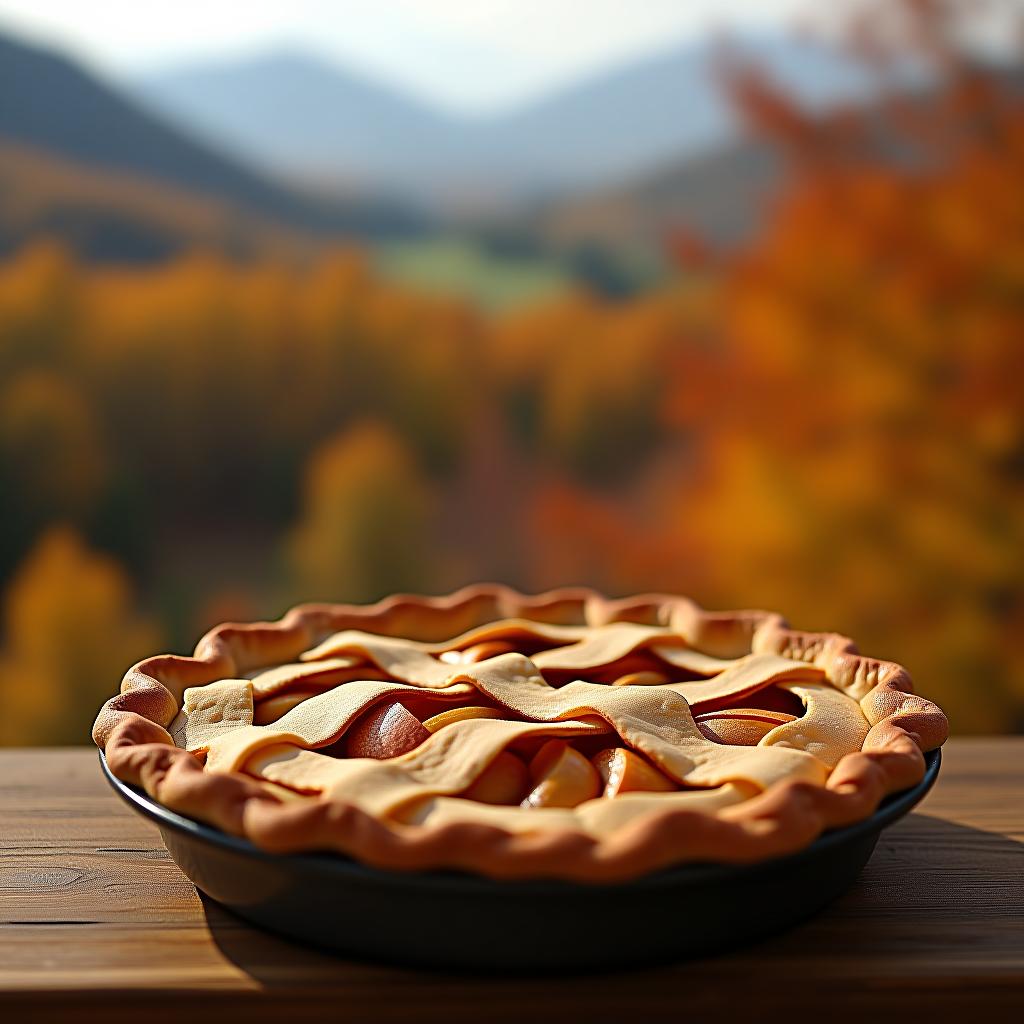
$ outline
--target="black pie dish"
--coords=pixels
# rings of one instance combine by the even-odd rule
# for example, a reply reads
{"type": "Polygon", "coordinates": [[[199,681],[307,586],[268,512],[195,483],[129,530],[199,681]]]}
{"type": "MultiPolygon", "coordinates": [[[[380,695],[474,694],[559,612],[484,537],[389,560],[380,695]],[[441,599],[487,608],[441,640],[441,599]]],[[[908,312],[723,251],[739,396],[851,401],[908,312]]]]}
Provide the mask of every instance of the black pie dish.
{"type": "Polygon", "coordinates": [[[334,854],[275,855],[260,850],[251,843],[175,813],[112,775],[101,751],[101,768],[112,787],[133,809],[157,824],[171,857],[201,891],[247,921],[287,937],[349,956],[434,968],[515,971],[581,970],[653,964],[729,950],[786,928],[814,914],[848,889],[868,860],[883,829],[908,813],[929,792],[938,774],[942,754],[937,750],[927,753],[925,777],[916,786],[887,798],[873,815],[859,823],[828,832],[797,854],[751,865],[686,865],[624,883],[592,885],[555,881],[500,882],[469,874],[393,872],[375,869],[334,854]],[[612,926],[628,922],[629,942],[614,942],[612,926]],[[771,915],[759,915],[752,907],[771,906],[771,915]],[[692,921],[702,922],[699,931],[685,926],[692,921]]]}

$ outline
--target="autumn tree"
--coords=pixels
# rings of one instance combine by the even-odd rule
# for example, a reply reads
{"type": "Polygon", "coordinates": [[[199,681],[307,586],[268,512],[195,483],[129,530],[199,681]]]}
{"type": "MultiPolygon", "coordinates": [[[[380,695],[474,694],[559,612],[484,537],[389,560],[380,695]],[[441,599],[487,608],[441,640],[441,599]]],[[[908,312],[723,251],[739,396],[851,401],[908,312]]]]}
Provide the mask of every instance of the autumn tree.
{"type": "Polygon", "coordinates": [[[840,629],[857,638],[864,650],[906,663],[961,728],[988,732],[1024,722],[1024,661],[1016,637],[1024,620],[1020,554],[1024,547],[1024,379],[1019,369],[1024,307],[1024,106],[1009,71],[957,55],[959,22],[942,20],[960,4],[896,5],[908,19],[891,30],[940,59],[927,90],[823,117],[808,117],[756,73],[738,78],[738,96],[763,138],[790,154],[790,172],[761,231],[715,270],[720,371],[701,397],[684,374],[673,377],[663,409],[665,425],[697,443],[619,501],[565,486],[537,497],[538,564],[588,565],[616,590],[645,586],[691,590],[709,604],[779,607],[800,627],[840,629]]]}
{"type": "Polygon", "coordinates": [[[0,693],[5,711],[0,723],[0,745],[75,744],[87,742],[92,719],[103,700],[116,690],[119,680],[131,664],[160,648],[160,635],[152,622],[135,612],[133,592],[123,571],[110,559],[86,548],[79,537],[68,528],[55,527],[42,536],[20,567],[5,594],[3,613],[3,646],[0,650],[0,693]]]}
{"type": "Polygon", "coordinates": [[[302,515],[286,546],[295,592],[305,600],[373,601],[391,591],[416,590],[428,582],[434,548],[430,531],[434,502],[431,489],[406,448],[393,432],[381,424],[364,423],[326,442],[312,455],[306,472],[302,515]]]}

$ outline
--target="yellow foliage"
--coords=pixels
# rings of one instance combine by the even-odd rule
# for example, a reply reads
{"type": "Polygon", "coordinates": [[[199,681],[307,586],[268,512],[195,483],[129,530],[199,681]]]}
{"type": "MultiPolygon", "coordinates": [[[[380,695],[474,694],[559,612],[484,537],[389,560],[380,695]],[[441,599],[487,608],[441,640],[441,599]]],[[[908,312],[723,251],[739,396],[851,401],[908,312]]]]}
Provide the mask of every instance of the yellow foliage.
{"type": "MultiPolygon", "coordinates": [[[[520,431],[529,440],[538,456],[553,460],[561,471],[594,479],[609,479],[623,472],[644,448],[658,439],[660,411],[677,355],[699,333],[699,304],[677,290],[665,290],[622,305],[577,293],[507,318],[495,328],[491,358],[494,391],[503,397],[520,431]]],[[[687,366],[698,361],[697,353],[687,354],[687,366]]]]}
{"type": "Polygon", "coordinates": [[[302,518],[287,544],[296,592],[305,600],[372,601],[392,591],[415,590],[428,581],[434,547],[430,531],[434,500],[430,490],[402,443],[389,429],[367,422],[330,440],[313,454],[307,470],[302,518]]]}
{"type": "MultiPolygon", "coordinates": [[[[710,606],[760,605],[782,610],[799,627],[844,630],[872,654],[899,660],[946,706],[956,730],[1011,730],[1024,724],[1024,398],[1024,114],[1018,92],[965,109],[934,96],[952,143],[914,166],[891,166],[869,149],[852,160],[799,161],[762,231],[742,251],[649,294],[618,303],[577,292],[491,322],[460,302],[408,292],[376,277],[360,254],[339,249],[302,270],[194,255],[157,268],[105,269],[77,265],[53,246],[39,245],[0,267],[0,581],[10,578],[0,681],[6,709],[0,743],[75,740],[132,657],[154,647],[152,626],[135,618],[122,572],[64,531],[49,533],[9,577],[38,524],[71,518],[125,544],[182,643],[193,638],[184,624],[286,599],[369,600],[398,589],[443,590],[452,580],[500,575],[527,587],[591,581],[615,592],[655,589],[687,592],[710,606]],[[158,551],[192,552],[194,563],[166,571],[158,551]],[[271,567],[281,554],[288,591],[275,596],[271,567]]],[[[791,130],[803,122],[768,102],[791,130]]]]}
{"type": "Polygon", "coordinates": [[[58,527],[46,532],[18,570],[8,588],[4,605],[4,646],[0,654],[0,692],[4,713],[0,720],[0,745],[71,744],[87,742],[96,709],[116,688],[128,665],[160,647],[159,631],[134,611],[131,589],[123,572],[112,560],[88,550],[72,530],[58,527]]]}
{"type": "Polygon", "coordinates": [[[27,370],[12,376],[5,388],[0,381],[0,468],[7,479],[16,482],[22,502],[34,510],[69,513],[78,512],[88,508],[102,490],[106,473],[106,450],[93,409],[74,386],[49,371],[27,370]]]}

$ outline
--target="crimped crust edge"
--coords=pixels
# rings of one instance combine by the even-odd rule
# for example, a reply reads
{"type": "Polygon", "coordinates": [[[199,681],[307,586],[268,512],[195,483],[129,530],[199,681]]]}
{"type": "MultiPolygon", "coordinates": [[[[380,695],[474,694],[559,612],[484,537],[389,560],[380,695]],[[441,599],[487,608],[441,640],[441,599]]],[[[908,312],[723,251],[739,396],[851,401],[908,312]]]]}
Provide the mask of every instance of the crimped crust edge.
{"type": "Polygon", "coordinates": [[[936,705],[913,694],[910,676],[902,666],[860,655],[852,641],[839,635],[792,630],[778,614],[760,611],[706,612],[687,598],[655,594],[610,600],[587,588],[567,588],[528,596],[498,584],[477,584],[443,597],[395,595],[372,605],[301,605],[273,623],[221,624],[201,638],[193,656],[158,655],[139,662],[124,676],[119,693],[102,706],[92,732],[116,778],[141,788],[168,808],[249,840],[268,852],[337,851],[376,868],[403,870],[459,869],[498,879],[550,878],[595,883],[624,881],[688,861],[747,863],[797,852],[826,830],[867,819],[886,795],[915,785],[925,776],[924,752],[940,747],[949,734],[945,716],[936,705]],[[166,728],[177,713],[185,688],[239,675],[245,666],[290,659],[329,633],[351,627],[419,639],[444,639],[480,622],[511,616],[594,625],[621,619],[673,626],[696,648],[724,657],[770,652],[816,664],[833,682],[866,694],[859,701],[870,726],[861,751],[843,756],[824,786],[783,780],[752,799],[714,813],[689,810],[655,812],[599,839],[569,828],[523,835],[479,823],[432,825],[385,824],[350,803],[324,798],[296,803],[280,802],[255,780],[241,773],[206,773],[196,756],[176,746],[166,728]]]}

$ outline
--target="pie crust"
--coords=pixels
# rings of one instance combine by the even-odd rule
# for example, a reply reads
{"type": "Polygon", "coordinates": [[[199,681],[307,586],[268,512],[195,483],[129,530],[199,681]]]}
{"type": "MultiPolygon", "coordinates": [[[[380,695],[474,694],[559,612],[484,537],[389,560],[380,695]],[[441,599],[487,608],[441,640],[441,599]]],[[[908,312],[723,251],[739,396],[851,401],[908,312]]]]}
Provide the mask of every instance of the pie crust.
{"type": "Polygon", "coordinates": [[[684,597],[645,595],[613,600],[581,587],[527,596],[500,585],[482,584],[437,598],[397,595],[370,606],[304,605],[275,622],[219,625],[200,641],[193,656],[160,655],[135,665],[100,711],[92,732],[114,775],[176,811],[275,852],[338,851],[373,867],[402,870],[460,869],[499,879],[547,877],[584,882],[621,881],[684,862],[751,862],[798,851],[825,830],[866,819],[885,796],[922,780],[925,752],[943,744],[949,730],[941,709],[913,694],[910,676],[900,665],[861,656],[852,641],[838,634],[792,631],[778,614],[758,611],[708,613],[684,597]],[[604,740],[638,753],[668,780],[662,792],[630,792],[592,798],[568,807],[504,806],[463,798],[493,760],[509,748],[560,739],[601,744],[604,740]],[[429,704],[429,739],[389,760],[328,756],[362,714],[394,700],[429,704]],[[805,708],[799,717],[766,713],[756,745],[732,745],[710,736],[700,722],[717,709],[722,716],[770,688],[795,695],[805,708]],[[444,714],[475,702],[490,709],[444,714]]]}

